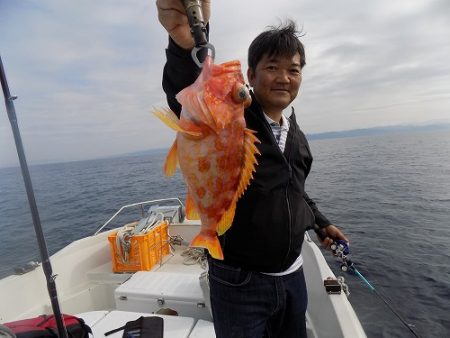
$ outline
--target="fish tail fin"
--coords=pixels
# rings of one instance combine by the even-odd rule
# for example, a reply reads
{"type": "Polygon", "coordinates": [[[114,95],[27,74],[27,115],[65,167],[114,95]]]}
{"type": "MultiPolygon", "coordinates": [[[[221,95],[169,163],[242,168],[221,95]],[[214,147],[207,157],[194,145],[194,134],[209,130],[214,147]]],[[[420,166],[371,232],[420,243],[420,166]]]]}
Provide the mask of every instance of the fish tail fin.
{"type": "Polygon", "coordinates": [[[224,258],[220,243],[216,234],[208,233],[204,232],[200,232],[192,241],[190,245],[192,247],[197,247],[206,248],[212,257],[219,260],[223,260],[224,258]]]}
{"type": "Polygon", "coordinates": [[[166,176],[173,176],[175,173],[178,162],[177,151],[177,141],[176,138],[168,153],[164,164],[164,168],[163,169],[166,176]]]}

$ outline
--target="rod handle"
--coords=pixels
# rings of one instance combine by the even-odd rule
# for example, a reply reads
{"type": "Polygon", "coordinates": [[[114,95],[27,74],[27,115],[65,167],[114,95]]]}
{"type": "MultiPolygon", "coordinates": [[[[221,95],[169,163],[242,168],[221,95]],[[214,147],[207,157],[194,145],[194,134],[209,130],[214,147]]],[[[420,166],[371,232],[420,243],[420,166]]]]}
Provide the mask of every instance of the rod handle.
{"type": "Polygon", "coordinates": [[[203,15],[203,11],[201,5],[201,0],[183,0],[184,5],[188,18],[189,23],[194,41],[196,47],[204,46],[208,43],[207,36],[206,26],[203,15]]]}

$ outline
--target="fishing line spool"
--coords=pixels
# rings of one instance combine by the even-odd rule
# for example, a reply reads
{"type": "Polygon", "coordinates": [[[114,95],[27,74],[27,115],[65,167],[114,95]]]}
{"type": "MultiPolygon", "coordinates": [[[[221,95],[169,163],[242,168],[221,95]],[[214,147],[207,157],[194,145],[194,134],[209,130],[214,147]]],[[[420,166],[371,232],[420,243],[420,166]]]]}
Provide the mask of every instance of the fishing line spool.
{"type": "Polygon", "coordinates": [[[336,240],[338,241],[333,242],[330,247],[334,255],[340,258],[342,261],[341,267],[340,267],[342,271],[347,272],[349,271],[349,269],[353,268],[353,262],[347,257],[350,253],[349,246],[346,241],[340,240],[336,240]]]}

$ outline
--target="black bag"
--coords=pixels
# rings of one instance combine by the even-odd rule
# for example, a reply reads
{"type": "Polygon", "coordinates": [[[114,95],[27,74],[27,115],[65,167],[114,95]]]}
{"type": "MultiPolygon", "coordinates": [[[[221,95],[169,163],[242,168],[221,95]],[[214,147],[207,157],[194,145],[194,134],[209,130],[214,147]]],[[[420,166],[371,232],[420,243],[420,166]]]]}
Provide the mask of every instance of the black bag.
{"type": "MultiPolygon", "coordinates": [[[[14,333],[17,338],[58,338],[58,331],[56,321],[54,315],[42,315],[34,318],[21,320],[2,324],[7,327],[14,333]]],[[[63,314],[63,317],[69,338],[89,338],[89,334],[93,334],[91,328],[85,323],[83,319],[74,316],[63,314]]]]}
{"type": "Polygon", "coordinates": [[[163,318],[155,316],[150,317],[146,317],[141,316],[137,320],[128,322],[123,326],[119,328],[104,333],[105,337],[119,331],[124,330],[122,338],[163,338],[163,329],[164,327],[163,322],[163,318]]]}

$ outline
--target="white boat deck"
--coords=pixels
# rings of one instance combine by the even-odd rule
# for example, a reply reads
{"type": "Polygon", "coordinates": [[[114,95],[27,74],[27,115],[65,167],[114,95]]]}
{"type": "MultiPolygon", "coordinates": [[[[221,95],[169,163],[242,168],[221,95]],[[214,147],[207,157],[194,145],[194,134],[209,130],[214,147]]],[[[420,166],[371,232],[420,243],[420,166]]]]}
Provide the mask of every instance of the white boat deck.
{"type": "MultiPolygon", "coordinates": [[[[205,302],[200,285],[199,277],[204,270],[200,264],[184,264],[186,259],[182,254],[188,248],[184,246],[175,246],[173,253],[163,259],[163,264],[155,266],[151,271],[141,271],[133,274],[129,273],[119,274],[111,272],[112,268],[110,262],[93,269],[87,273],[91,281],[121,284],[114,290],[115,310],[109,311],[91,311],[77,314],[92,328],[94,337],[105,337],[104,333],[122,326],[127,322],[135,320],[142,316],[157,316],[164,319],[164,338],[214,338],[215,334],[209,311],[205,306],[205,302]],[[154,313],[161,309],[171,309],[177,311],[179,315],[164,315],[154,313]]],[[[110,338],[122,338],[123,330],[106,336],[110,338]]]]}
{"type": "Polygon", "coordinates": [[[121,327],[126,324],[126,322],[135,320],[142,316],[157,316],[164,319],[164,338],[214,338],[215,334],[212,322],[201,320],[196,320],[190,317],[159,315],[137,312],[121,311],[116,310],[112,311],[97,311],[77,314],[84,319],[87,324],[91,327],[95,338],[103,337],[114,338],[121,338],[124,331],[118,331],[105,337],[105,333],[113,329],[121,327]]]}
{"type": "MultiPolygon", "coordinates": [[[[199,264],[186,265],[182,255],[187,246],[174,246],[175,250],[172,254],[164,258],[162,264],[158,264],[150,271],[143,271],[135,273],[113,273],[107,231],[72,243],[51,257],[54,272],[57,276],[58,295],[60,300],[61,308],[64,313],[77,314],[84,319],[94,332],[94,337],[103,337],[105,332],[123,326],[127,321],[135,320],[141,316],[158,316],[164,319],[164,337],[180,338],[184,337],[215,338],[211,316],[204,290],[200,286],[199,278],[204,270],[199,264]],[[158,313],[161,309],[171,309],[179,314],[174,316],[158,313]]],[[[337,337],[361,338],[366,337],[353,309],[344,294],[336,295],[327,294],[323,286],[323,280],[334,276],[316,245],[306,238],[303,248],[305,274],[308,290],[309,302],[307,316],[308,338],[337,337]]],[[[0,322],[7,322],[51,312],[46,284],[41,265],[38,268],[21,276],[10,276],[0,281],[0,300],[9,307],[0,307],[0,322]]],[[[172,224],[169,229],[172,236],[179,235],[189,242],[198,231],[198,225],[186,222],[182,224],[172,224]]],[[[113,338],[122,336],[123,331],[107,336],[113,338]]]]}
{"type": "MultiPolygon", "coordinates": [[[[211,315],[200,286],[199,278],[201,273],[205,271],[200,264],[185,264],[185,257],[181,254],[188,248],[184,246],[176,246],[173,254],[164,258],[162,265],[157,265],[150,271],[140,271],[133,274],[128,273],[118,274],[111,272],[111,264],[107,263],[88,272],[89,278],[93,281],[99,281],[109,283],[117,282],[121,284],[114,291],[115,309],[110,311],[93,311],[80,313],[76,315],[83,318],[93,331],[94,337],[105,337],[104,333],[116,328],[123,326],[126,322],[135,320],[142,316],[157,316],[164,319],[164,337],[181,338],[185,337],[194,338],[214,338],[215,336],[211,315]],[[155,313],[161,309],[169,309],[177,311],[178,315],[173,316],[155,313]],[[164,299],[164,304],[157,302],[164,299]]],[[[310,323],[307,322],[308,338],[317,338],[316,334],[310,323]]],[[[122,337],[122,331],[106,336],[110,338],[122,337]]]]}

